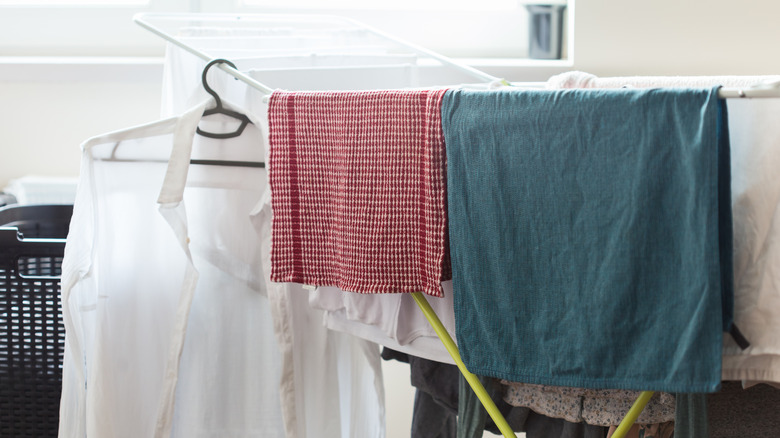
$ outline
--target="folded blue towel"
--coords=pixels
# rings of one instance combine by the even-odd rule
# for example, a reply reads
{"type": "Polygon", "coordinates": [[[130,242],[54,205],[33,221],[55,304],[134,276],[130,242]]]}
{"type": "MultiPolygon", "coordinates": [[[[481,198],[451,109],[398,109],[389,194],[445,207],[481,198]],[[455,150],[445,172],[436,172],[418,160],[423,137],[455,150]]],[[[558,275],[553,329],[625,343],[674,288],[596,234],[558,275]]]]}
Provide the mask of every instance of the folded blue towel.
{"type": "Polygon", "coordinates": [[[442,111],[448,163],[448,212],[453,273],[457,341],[468,369],[473,373],[522,382],[563,386],[682,392],[713,392],[720,386],[722,331],[730,328],[733,296],[729,158],[726,107],[715,89],[640,89],[533,91],[448,91],[443,100],[442,111]]]}

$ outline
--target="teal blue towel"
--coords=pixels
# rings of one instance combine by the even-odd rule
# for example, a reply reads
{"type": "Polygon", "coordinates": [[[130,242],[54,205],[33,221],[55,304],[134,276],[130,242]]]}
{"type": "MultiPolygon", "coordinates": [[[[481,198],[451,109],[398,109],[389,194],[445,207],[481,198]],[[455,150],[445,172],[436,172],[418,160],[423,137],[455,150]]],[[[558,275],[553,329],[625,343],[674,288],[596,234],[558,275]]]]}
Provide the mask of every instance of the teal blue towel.
{"type": "Polygon", "coordinates": [[[722,331],[730,329],[733,297],[729,158],[726,107],[715,89],[668,89],[448,91],[443,100],[442,113],[448,164],[448,214],[453,275],[457,340],[465,363],[472,373],[523,382],[563,386],[682,392],[713,392],[720,386],[722,331]]]}

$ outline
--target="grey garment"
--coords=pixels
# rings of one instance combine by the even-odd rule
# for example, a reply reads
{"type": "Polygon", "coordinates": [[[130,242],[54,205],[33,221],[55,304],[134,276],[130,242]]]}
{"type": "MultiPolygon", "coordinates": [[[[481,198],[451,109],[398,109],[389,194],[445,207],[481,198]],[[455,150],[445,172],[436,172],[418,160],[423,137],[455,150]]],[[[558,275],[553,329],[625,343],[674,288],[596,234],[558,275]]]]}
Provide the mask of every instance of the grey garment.
{"type": "MultiPolygon", "coordinates": [[[[512,406],[503,401],[503,393],[501,384],[498,380],[478,375],[480,381],[514,432],[525,432],[527,438],[602,438],[606,437],[608,429],[604,427],[588,425],[584,423],[574,423],[561,419],[552,418],[536,413],[528,408],[512,406]]],[[[499,435],[499,430],[464,377],[460,374],[459,383],[458,424],[458,438],[482,438],[484,429],[499,435]]]]}
{"type": "MultiPolygon", "coordinates": [[[[461,374],[459,378],[458,421],[457,433],[457,438],[482,438],[489,417],[481,402],[471,388],[464,376],[461,374]]],[[[500,400],[503,402],[502,397],[498,390],[500,387],[494,379],[481,376],[477,376],[493,401],[500,400]]]]}
{"type": "Polygon", "coordinates": [[[411,438],[455,438],[457,429],[458,377],[459,371],[455,366],[412,356],[408,356],[410,368],[412,385],[417,388],[412,423],[412,431],[411,438]]]}
{"type": "Polygon", "coordinates": [[[456,366],[420,358],[386,348],[383,348],[381,355],[384,360],[396,360],[410,364],[410,382],[416,389],[412,423],[411,438],[456,438],[458,402],[458,379],[459,371],[456,366]]]}
{"type": "Polygon", "coordinates": [[[417,388],[415,397],[411,433],[411,438],[456,438],[457,430],[457,423],[456,412],[439,403],[433,396],[417,388]]]}
{"type": "Polygon", "coordinates": [[[677,393],[676,398],[675,427],[674,438],[708,438],[707,425],[707,394],[699,393],[677,393]]]}

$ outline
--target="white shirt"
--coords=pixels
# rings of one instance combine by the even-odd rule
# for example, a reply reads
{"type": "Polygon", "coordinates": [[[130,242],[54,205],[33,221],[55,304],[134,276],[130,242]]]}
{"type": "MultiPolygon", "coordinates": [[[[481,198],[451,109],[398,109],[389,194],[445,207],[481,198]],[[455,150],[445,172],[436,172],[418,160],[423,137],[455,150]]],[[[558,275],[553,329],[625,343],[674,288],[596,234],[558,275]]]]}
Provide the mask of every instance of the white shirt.
{"type": "MultiPolygon", "coordinates": [[[[320,287],[311,293],[309,300],[311,307],[325,311],[323,322],[329,329],[350,334],[417,357],[454,365],[454,361],[410,294],[362,294],[342,291],[335,287],[320,287]]],[[[455,327],[452,281],[442,282],[443,298],[429,296],[425,297],[444,326],[454,339],[455,327]]]]}
{"type": "MultiPolygon", "coordinates": [[[[63,263],[62,298],[66,335],[60,437],[278,437],[284,435],[279,402],[280,354],[275,340],[268,301],[265,295],[259,245],[248,215],[264,190],[265,179],[263,170],[194,166],[189,170],[189,153],[204,104],[182,116],[90,139],[83,146],[82,171],[63,263]]],[[[229,142],[253,148],[252,131],[229,142]]],[[[213,140],[197,137],[195,142],[207,148],[213,140]]]]}
{"type": "Polygon", "coordinates": [[[732,157],[732,206],[734,226],[734,275],[735,281],[734,322],[751,344],[746,350],[741,350],[728,335],[724,337],[723,366],[723,380],[743,380],[746,386],[765,381],[780,387],[780,285],[780,181],[778,170],[780,166],[780,130],[777,121],[780,116],[780,103],[775,99],[733,99],[728,101],[729,123],[732,157]]]}

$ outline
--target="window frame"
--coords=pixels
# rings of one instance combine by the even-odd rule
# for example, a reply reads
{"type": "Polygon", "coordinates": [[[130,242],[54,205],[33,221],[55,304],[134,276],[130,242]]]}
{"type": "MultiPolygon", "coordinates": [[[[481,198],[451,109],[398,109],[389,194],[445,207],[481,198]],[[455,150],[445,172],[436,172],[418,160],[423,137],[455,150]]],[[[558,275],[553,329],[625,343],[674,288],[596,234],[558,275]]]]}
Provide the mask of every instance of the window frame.
{"type": "MultiPolygon", "coordinates": [[[[412,10],[393,8],[330,8],[306,9],[290,7],[272,7],[247,5],[241,0],[149,0],[147,5],[89,5],[85,6],[17,5],[0,5],[0,56],[163,56],[165,43],[133,22],[132,16],[140,12],[176,13],[180,12],[225,13],[291,13],[340,15],[354,19],[387,33],[448,56],[458,58],[521,59],[527,56],[527,15],[520,1],[513,10],[492,9],[477,12],[473,9],[458,7],[443,9],[416,8],[412,10]],[[471,37],[462,29],[472,29],[471,37]]],[[[573,0],[569,0],[569,10],[573,5],[573,0]]]]}

